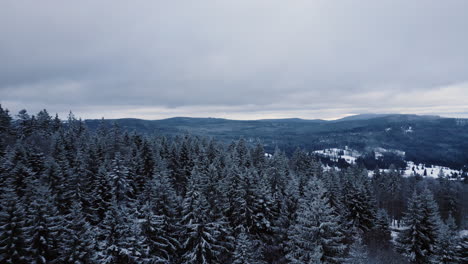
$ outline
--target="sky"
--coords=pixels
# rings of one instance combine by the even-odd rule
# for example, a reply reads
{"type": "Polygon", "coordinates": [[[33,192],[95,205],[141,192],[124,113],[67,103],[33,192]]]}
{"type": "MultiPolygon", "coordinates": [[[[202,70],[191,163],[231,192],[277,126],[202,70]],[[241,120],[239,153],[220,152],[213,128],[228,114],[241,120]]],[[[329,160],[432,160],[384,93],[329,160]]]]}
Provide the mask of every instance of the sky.
{"type": "Polygon", "coordinates": [[[360,113],[391,113],[432,114],[455,117],[468,117],[468,1],[386,0],[291,0],[181,1],[144,1],[96,0],[67,1],[1,0],[0,5],[0,104],[14,114],[24,108],[33,114],[44,108],[65,118],[70,110],[80,118],[132,118],[157,119],[179,116],[249,119],[279,118],[332,119],[360,113]]]}

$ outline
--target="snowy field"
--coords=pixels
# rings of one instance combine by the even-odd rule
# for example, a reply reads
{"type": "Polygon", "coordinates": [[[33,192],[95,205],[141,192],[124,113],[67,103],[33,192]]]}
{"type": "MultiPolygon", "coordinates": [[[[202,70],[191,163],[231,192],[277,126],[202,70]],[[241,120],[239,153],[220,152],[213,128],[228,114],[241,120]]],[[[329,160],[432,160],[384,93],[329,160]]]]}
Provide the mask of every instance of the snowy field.
{"type": "MultiPolygon", "coordinates": [[[[425,177],[429,177],[436,178],[440,176],[447,176],[450,178],[455,178],[463,173],[461,170],[457,170],[446,167],[434,165],[416,164],[412,161],[407,161],[407,167],[402,172],[403,176],[407,177],[415,175],[419,175],[425,177]]],[[[335,148],[331,148],[320,150],[313,151],[318,155],[330,158],[331,160],[336,162],[340,159],[344,159],[347,163],[351,164],[355,164],[357,158],[359,158],[362,154],[358,151],[350,149],[346,147],[345,149],[335,148]]],[[[377,148],[373,151],[375,152],[375,157],[377,158],[381,157],[384,153],[388,152],[392,152],[404,157],[405,152],[398,150],[389,150],[382,148],[377,148]]],[[[369,176],[373,176],[374,171],[369,171],[369,176]]],[[[328,170],[333,169],[327,166],[323,169],[328,170]]],[[[381,169],[381,171],[389,171],[386,169],[381,169]]]]}

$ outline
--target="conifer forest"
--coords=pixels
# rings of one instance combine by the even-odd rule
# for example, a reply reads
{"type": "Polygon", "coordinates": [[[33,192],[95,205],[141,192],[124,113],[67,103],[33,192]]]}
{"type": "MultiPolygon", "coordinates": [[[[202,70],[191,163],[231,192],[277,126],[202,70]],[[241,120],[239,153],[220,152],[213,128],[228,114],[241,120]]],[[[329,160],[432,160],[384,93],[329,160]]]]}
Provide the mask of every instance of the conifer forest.
{"type": "Polygon", "coordinates": [[[96,129],[89,129],[84,122],[70,114],[66,121],[52,116],[45,110],[33,115],[24,110],[14,115],[0,106],[0,263],[22,264],[27,263],[105,263],[224,264],[343,263],[350,264],[379,263],[389,264],[412,263],[468,263],[468,181],[461,179],[452,179],[443,175],[433,178],[417,175],[405,177],[393,166],[384,171],[376,170],[371,177],[364,167],[357,164],[344,169],[323,166],[319,158],[306,149],[298,148],[291,156],[278,148],[273,153],[267,154],[261,140],[253,141],[242,138],[227,144],[210,137],[187,135],[142,134],[102,122],[96,129]]]}

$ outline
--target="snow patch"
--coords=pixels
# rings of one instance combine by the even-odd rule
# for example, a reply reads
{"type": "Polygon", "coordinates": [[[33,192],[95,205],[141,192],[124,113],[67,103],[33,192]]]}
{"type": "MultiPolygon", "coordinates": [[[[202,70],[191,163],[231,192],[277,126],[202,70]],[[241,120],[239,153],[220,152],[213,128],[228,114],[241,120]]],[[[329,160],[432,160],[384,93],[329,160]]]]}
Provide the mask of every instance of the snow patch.
{"type": "Polygon", "coordinates": [[[330,158],[332,161],[336,162],[340,159],[344,159],[347,163],[351,164],[355,163],[357,158],[361,156],[361,153],[355,150],[350,149],[346,147],[345,148],[345,149],[334,148],[330,148],[322,150],[317,150],[313,152],[319,155],[330,158]]]}

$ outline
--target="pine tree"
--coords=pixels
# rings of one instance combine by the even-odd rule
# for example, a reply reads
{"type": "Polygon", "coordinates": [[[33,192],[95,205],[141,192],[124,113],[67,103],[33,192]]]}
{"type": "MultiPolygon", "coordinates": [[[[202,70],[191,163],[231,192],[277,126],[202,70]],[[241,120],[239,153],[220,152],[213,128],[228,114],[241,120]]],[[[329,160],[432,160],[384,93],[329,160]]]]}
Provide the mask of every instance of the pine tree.
{"type": "Polygon", "coordinates": [[[290,251],[286,258],[292,263],[339,263],[343,261],[345,246],[342,242],[343,236],[337,219],[325,196],[325,189],[320,180],[313,178],[309,182],[303,198],[301,198],[296,220],[294,225],[292,225],[289,231],[289,236],[290,240],[289,245],[290,251]]]}
{"type": "Polygon", "coordinates": [[[366,172],[361,171],[359,168],[349,168],[345,175],[345,181],[346,180],[344,188],[345,193],[343,202],[346,209],[346,217],[353,230],[364,234],[364,238],[366,238],[368,233],[373,227],[375,219],[376,208],[375,199],[370,188],[370,183],[366,172]]]}
{"type": "Polygon", "coordinates": [[[240,167],[240,168],[245,167],[249,167],[251,164],[250,156],[249,154],[249,150],[247,146],[247,144],[244,138],[241,138],[237,143],[235,146],[234,152],[232,154],[232,158],[236,165],[240,167]]]}
{"type": "Polygon", "coordinates": [[[423,249],[423,239],[424,234],[420,227],[421,222],[423,217],[421,213],[421,206],[418,195],[415,191],[409,201],[407,211],[404,216],[403,221],[405,227],[398,236],[397,241],[397,248],[400,253],[404,256],[408,258],[412,263],[422,263],[425,257],[426,253],[423,249]]]}
{"type": "Polygon", "coordinates": [[[2,201],[1,207],[5,209],[0,210],[0,263],[23,264],[29,263],[28,254],[28,248],[26,243],[25,224],[24,216],[26,215],[22,205],[18,202],[18,198],[12,190],[3,189],[2,192],[1,203],[2,201]]]}
{"type": "Polygon", "coordinates": [[[165,230],[165,221],[164,216],[159,216],[154,214],[149,203],[147,203],[142,209],[143,218],[140,220],[141,226],[141,230],[143,239],[142,243],[145,251],[144,259],[151,263],[173,263],[176,258],[173,253],[178,249],[179,242],[165,230]]]}
{"type": "Polygon", "coordinates": [[[106,168],[100,167],[97,174],[95,176],[93,187],[94,187],[91,191],[91,195],[90,212],[92,212],[92,217],[90,217],[91,223],[95,225],[99,223],[100,221],[104,220],[106,213],[111,206],[112,194],[112,188],[110,180],[107,173],[106,168]]]}
{"type": "Polygon", "coordinates": [[[180,229],[177,224],[178,216],[177,210],[178,206],[177,198],[167,176],[159,174],[155,176],[153,181],[148,182],[146,188],[149,192],[147,200],[142,209],[143,216],[140,221],[141,225],[142,236],[147,249],[146,257],[150,262],[159,263],[175,263],[178,257],[177,254],[181,246],[178,240],[180,233],[180,229]]]}
{"type": "Polygon", "coordinates": [[[8,109],[3,109],[1,105],[0,106],[0,134],[4,134],[8,132],[11,128],[11,123],[12,119],[9,113],[8,109]]]}
{"type": "Polygon", "coordinates": [[[43,264],[48,263],[52,263],[59,260],[60,255],[59,254],[60,246],[59,246],[63,224],[57,210],[53,204],[50,196],[50,192],[44,187],[37,187],[35,193],[33,204],[31,205],[28,225],[29,247],[28,251],[34,263],[43,264]]]}
{"type": "Polygon", "coordinates": [[[427,252],[428,260],[431,262],[437,262],[437,254],[439,250],[439,246],[438,244],[440,236],[440,230],[443,223],[440,217],[438,207],[430,190],[426,188],[421,194],[420,200],[422,205],[422,213],[423,217],[421,223],[425,235],[425,239],[424,248],[427,252]]]}
{"type": "Polygon", "coordinates": [[[0,106],[0,157],[2,157],[5,153],[6,148],[9,137],[12,135],[12,125],[11,123],[12,119],[9,113],[8,109],[3,109],[1,105],[0,106]]]}
{"type": "Polygon", "coordinates": [[[262,173],[266,164],[265,153],[265,151],[262,144],[259,141],[251,152],[251,156],[252,164],[257,169],[259,173],[262,173]]]}
{"type": "Polygon", "coordinates": [[[108,178],[111,182],[112,189],[112,193],[118,203],[121,203],[127,205],[132,201],[133,195],[133,191],[130,185],[129,178],[129,171],[128,167],[124,163],[124,161],[120,154],[121,153],[116,153],[114,158],[112,162],[111,170],[108,175],[108,178]]]}
{"type": "Polygon", "coordinates": [[[457,232],[457,227],[454,219],[450,213],[448,217],[444,224],[442,224],[440,232],[440,236],[437,242],[439,251],[437,253],[438,257],[437,259],[438,263],[445,264],[452,264],[459,263],[460,259],[458,258],[457,251],[457,247],[459,242],[459,238],[457,232]]]}
{"type": "Polygon", "coordinates": [[[69,264],[81,263],[85,264],[90,263],[94,263],[95,259],[95,240],[93,231],[89,223],[87,223],[85,217],[82,212],[82,209],[79,202],[75,201],[73,204],[69,214],[65,217],[65,230],[63,236],[61,247],[62,260],[61,263],[71,263],[69,264]]]}
{"type": "Polygon", "coordinates": [[[49,114],[46,109],[42,109],[37,115],[37,122],[38,127],[41,131],[45,133],[49,133],[51,130],[52,118],[49,114]]]}
{"type": "Polygon", "coordinates": [[[221,255],[229,252],[226,243],[221,242],[221,235],[230,233],[226,229],[226,224],[220,221],[207,219],[209,215],[208,208],[208,203],[201,190],[202,186],[200,181],[194,173],[190,180],[186,196],[183,203],[183,215],[182,222],[184,230],[184,253],[182,257],[185,263],[190,264],[200,264],[223,263],[220,260],[221,255]]]}
{"type": "Polygon", "coordinates": [[[369,259],[367,247],[362,243],[362,239],[358,237],[354,237],[354,243],[351,245],[348,258],[345,262],[347,264],[366,264],[370,263],[370,259],[369,259]]]}
{"type": "Polygon", "coordinates": [[[18,117],[17,123],[18,125],[17,130],[20,138],[24,138],[29,136],[32,132],[34,128],[33,124],[33,120],[31,116],[27,113],[27,110],[23,109],[18,112],[17,119],[18,117]]]}
{"type": "Polygon", "coordinates": [[[185,138],[182,143],[177,157],[179,162],[177,162],[178,166],[176,169],[176,179],[175,177],[176,190],[178,190],[178,194],[182,196],[185,194],[187,188],[187,184],[194,166],[195,165],[191,155],[191,147],[188,138],[185,138]]]}
{"type": "Polygon", "coordinates": [[[233,260],[232,264],[259,264],[264,263],[261,258],[255,250],[256,246],[251,240],[245,230],[241,230],[239,234],[236,239],[236,243],[235,250],[233,256],[233,260]]]}
{"type": "Polygon", "coordinates": [[[429,190],[426,188],[420,196],[415,191],[412,197],[410,198],[407,211],[403,220],[405,228],[399,235],[397,239],[397,250],[412,263],[422,264],[423,263],[436,263],[437,255],[437,241],[439,236],[440,220],[438,214],[437,207],[429,190]]]}
{"type": "Polygon", "coordinates": [[[114,199],[110,208],[106,213],[106,216],[100,225],[100,231],[99,235],[100,245],[100,251],[98,255],[98,263],[121,264],[138,263],[141,257],[144,253],[143,246],[140,247],[140,242],[144,240],[139,235],[139,233],[132,227],[136,226],[134,215],[130,214],[129,210],[119,204],[114,199]]]}
{"type": "Polygon", "coordinates": [[[370,233],[370,245],[372,248],[383,249],[387,249],[391,246],[390,242],[392,238],[390,229],[389,225],[390,221],[387,213],[385,209],[379,209],[376,215],[376,219],[372,230],[370,233]]]}

